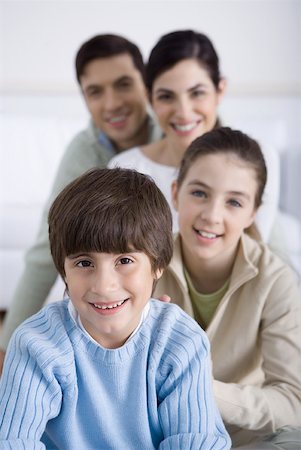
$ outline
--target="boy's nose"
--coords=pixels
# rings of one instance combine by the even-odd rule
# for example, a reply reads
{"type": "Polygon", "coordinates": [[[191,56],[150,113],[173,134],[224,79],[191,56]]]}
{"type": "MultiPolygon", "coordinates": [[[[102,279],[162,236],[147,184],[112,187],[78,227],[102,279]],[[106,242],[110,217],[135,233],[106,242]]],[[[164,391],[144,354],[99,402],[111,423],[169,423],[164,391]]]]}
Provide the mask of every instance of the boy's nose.
{"type": "Polygon", "coordinates": [[[118,289],[119,286],[117,274],[112,270],[107,269],[103,269],[99,269],[94,273],[92,281],[91,291],[96,293],[99,295],[106,295],[113,292],[118,289]]]}

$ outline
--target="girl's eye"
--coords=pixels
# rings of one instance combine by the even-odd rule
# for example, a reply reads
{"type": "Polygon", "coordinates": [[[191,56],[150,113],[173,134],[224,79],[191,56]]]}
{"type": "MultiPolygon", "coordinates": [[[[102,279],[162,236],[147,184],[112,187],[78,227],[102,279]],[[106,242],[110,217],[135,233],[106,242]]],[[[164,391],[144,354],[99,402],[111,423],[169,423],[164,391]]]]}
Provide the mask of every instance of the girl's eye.
{"type": "Polygon", "coordinates": [[[76,266],[81,267],[91,267],[92,265],[91,261],[86,260],[82,260],[78,262],[77,261],[76,266]]]}
{"type": "Polygon", "coordinates": [[[192,192],[192,195],[196,197],[206,197],[206,193],[204,191],[198,190],[196,190],[192,192]]]}
{"type": "Polygon", "coordinates": [[[130,264],[133,262],[130,258],[124,257],[120,259],[119,262],[121,265],[130,264]]]}
{"type": "Polygon", "coordinates": [[[234,199],[230,199],[229,202],[230,205],[235,207],[237,208],[242,207],[241,203],[234,199]]]}

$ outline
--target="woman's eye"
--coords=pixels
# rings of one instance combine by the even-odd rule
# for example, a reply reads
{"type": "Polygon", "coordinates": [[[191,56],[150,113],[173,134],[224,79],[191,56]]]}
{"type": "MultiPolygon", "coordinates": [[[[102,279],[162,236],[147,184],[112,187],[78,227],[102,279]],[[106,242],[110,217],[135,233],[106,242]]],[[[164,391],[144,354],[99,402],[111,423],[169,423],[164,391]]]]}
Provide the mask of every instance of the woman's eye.
{"type": "Polygon", "coordinates": [[[82,260],[78,262],[77,261],[76,266],[81,267],[91,267],[92,265],[91,261],[86,260],[82,260]]]}
{"type": "Polygon", "coordinates": [[[119,263],[123,265],[127,264],[131,264],[133,262],[130,258],[124,257],[125,258],[121,258],[119,261],[119,263]]]}
{"type": "Polygon", "coordinates": [[[172,96],[168,94],[161,94],[157,96],[157,100],[162,101],[170,101],[172,100],[172,96]]]}
{"type": "Polygon", "coordinates": [[[199,97],[205,95],[205,91],[201,90],[195,90],[197,91],[193,91],[192,95],[195,97],[199,97]]]}

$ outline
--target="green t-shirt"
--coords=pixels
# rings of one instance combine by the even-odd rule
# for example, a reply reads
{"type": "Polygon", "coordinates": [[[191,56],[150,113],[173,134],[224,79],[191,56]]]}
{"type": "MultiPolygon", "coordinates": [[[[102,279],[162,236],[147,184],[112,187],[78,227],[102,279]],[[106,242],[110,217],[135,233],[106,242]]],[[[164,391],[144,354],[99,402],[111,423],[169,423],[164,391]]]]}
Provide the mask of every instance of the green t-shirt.
{"type": "Polygon", "coordinates": [[[195,320],[202,326],[202,328],[206,329],[210,322],[214,314],[216,309],[227,290],[229,286],[229,280],[217,291],[213,293],[209,294],[203,294],[198,292],[194,287],[191,279],[185,267],[184,268],[184,273],[188,287],[188,289],[194,312],[195,316],[195,320]]]}

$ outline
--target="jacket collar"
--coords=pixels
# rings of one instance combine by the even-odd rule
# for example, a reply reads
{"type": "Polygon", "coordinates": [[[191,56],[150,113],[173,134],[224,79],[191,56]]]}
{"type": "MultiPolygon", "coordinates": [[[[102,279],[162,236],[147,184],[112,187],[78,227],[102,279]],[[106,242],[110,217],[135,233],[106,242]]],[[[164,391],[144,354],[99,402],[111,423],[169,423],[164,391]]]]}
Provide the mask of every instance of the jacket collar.
{"type": "MultiPolygon", "coordinates": [[[[247,235],[244,232],[239,243],[239,247],[230,279],[229,289],[228,290],[225,297],[229,297],[234,292],[245,282],[255,277],[258,273],[257,263],[262,251],[258,242],[255,241],[247,235]]],[[[176,234],[174,238],[174,247],[173,256],[169,268],[179,280],[182,286],[185,286],[185,290],[188,291],[183,269],[181,242],[181,238],[179,234],[176,234]]]]}

